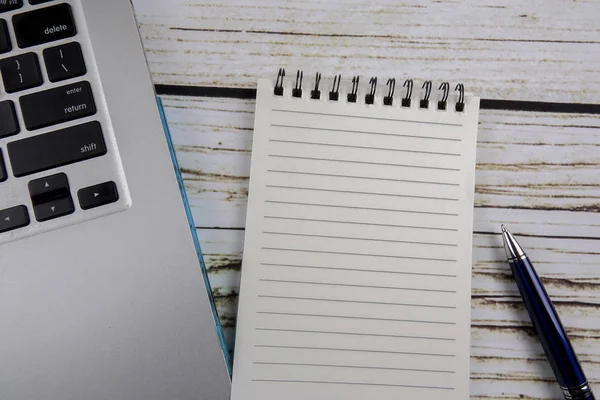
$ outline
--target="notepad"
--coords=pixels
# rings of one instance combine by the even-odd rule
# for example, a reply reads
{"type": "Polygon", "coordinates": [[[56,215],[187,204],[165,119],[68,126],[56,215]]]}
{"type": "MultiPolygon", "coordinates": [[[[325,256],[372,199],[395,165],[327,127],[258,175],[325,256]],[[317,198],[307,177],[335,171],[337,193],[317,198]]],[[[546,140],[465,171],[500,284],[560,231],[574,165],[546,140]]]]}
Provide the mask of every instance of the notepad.
{"type": "Polygon", "coordinates": [[[259,80],[258,89],[233,376],[233,400],[430,399],[463,400],[469,398],[470,315],[473,203],[475,159],[479,98],[445,91],[432,94],[426,91],[392,93],[390,85],[374,88],[342,82],[341,88],[314,81],[298,92],[298,82],[259,80]],[[314,85],[321,92],[318,99],[310,95],[314,85]],[[356,94],[354,102],[348,102],[348,94],[356,94]]]}

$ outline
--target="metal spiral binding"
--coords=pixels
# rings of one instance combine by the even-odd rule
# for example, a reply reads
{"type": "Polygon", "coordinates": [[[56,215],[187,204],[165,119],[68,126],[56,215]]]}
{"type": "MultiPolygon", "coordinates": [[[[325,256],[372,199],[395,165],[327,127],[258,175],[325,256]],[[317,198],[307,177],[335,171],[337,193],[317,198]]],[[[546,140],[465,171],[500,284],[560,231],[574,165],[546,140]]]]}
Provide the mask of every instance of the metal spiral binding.
{"type": "Polygon", "coordinates": [[[329,94],[329,100],[334,101],[338,101],[339,97],[339,91],[341,80],[341,74],[340,74],[334,77],[334,79],[332,89],[329,94]],[[337,82],[337,87],[336,85],[337,82]]]}
{"type": "Polygon", "coordinates": [[[409,107],[411,106],[411,102],[413,87],[413,80],[411,79],[407,79],[404,83],[403,87],[407,87],[407,91],[406,95],[402,100],[402,107],[409,107]]]}
{"type": "Polygon", "coordinates": [[[383,102],[383,104],[389,106],[393,105],[393,97],[395,90],[395,82],[396,82],[395,78],[389,78],[386,84],[387,85],[389,89],[388,91],[388,95],[384,97],[383,102]]]}
{"type": "Polygon", "coordinates": [[[320,99],[320,95],[321,93],[319,89],[319,87],[321,79],[321,74],[317,72],[316,74],[315,81],[315,86],[313,90],[311,92],[311,99],[320,99]]]}
{"type": "Polygon", "coordinates": [[[365,97],[365,103],[370,105],[374,104],[375,96],[377,85],[377,77],[372,77],[369,81],[370,87],[370,91],[365,97]]]}
{"type": "Polygon", "coordinates": [[[282,96],[284,92],[283,83],[283,79],[285,76],[285,70],[282,68],[280,68],[277,77],[276,83],[274,89],[274,94],[278,96],[282,96]]]}
{"type": "Polygon", "coordinates": [[[303,75],[303,71],[298,70],[297,72],[295,86],[293,90],[292,91],[292,97],[301,98],[302,96],[302,87],[303,75]]]}
{"type": "Polygon", "coordinates": [[[463,112],[465,107],[464,100],[464,85],[462,84],[458,84],[455,89],[455,91],[459,91],[459,99],[456,104],[455,109],[458,112],[463,112]]]}
{"type": "Polygon", "coordinates": [[[420,108],[429,108],[429,99],[431,94],[432,86],[432,82],[430,81],[425,81],[422,87],[423,88],[425,89],[425,93],[424,97],[420,101],[420,108]]]}
{"type": "MultiPolygon", "coordinates": [[[[442,92],[437,103],[437,110],[443,111],[447,111],[448,107],[448,100],[450,93],[450,84],[447,82],[442,82],[437,90],[442,92]]],[[[410,108],[412,103],[413,85],[413,79],[405,79],[403,86],[406,90],[405,96],[400,99],[400,105],[404,108],[410,108]]],[[[387,94],[383,96],[382,102],[384,106],[393,106],[396,83],[396,78],[389,78],[386,83],[388,89],[387,94]]],[[[429,109],[431,93],[433,85],[431,80],[423,82],[422,89],[424,89],[423,98],[419,99],[419,108],[424,109],[429,109]]],[[[375,105],[378,79],[377,77],[371,77],[369,81],[369,91],[365,96],[365,105],[375,105]]],[[[342,76],[339,74],[334,76],[333,83],[328,95],[329,101],[339,101],[341,81],[342,76]]],[[[458,93],[458,98],[454,108],[456,112],[465,112],[465,91],[463,83],[458,83],[455,88],[458,93]]],[[[352,103],[357,103],[358,99],[360,76],[357,75],[352,78],[352,86],[351,91],[347,93],[347,102],[352,103]]],[[[296,75],[295,84],[292,90],[292,97],[297,98],[302,98],[303,92],[303,71],[298,70],[296,75]]],[[[285,70],[280,67],[274,88],[274,94],[277,96],[283,96],[284,92],[284,84],[285,70]]],[[[310,92],[310,98],[316,100],[321,100],[321,90],[320,88],[322,77],[321,73],[317,72],[315,76],[314,87],[310,92]]]]}
{"type": "Polygon", "coordinates": [[[447,82],[443,82],[438,89],[439,90],[443,90],[443,93],[442,98],[438,103],[438,109],[441,110],[446,110],[447,100],[449,95],[450,87],[449,83],[447,82]]]}
{"type": "Polygon", "coordinates": [[[347,97],[347,101],[352,103],[356,103],[360,77],[355,75],[352,79],[352,89],[351,93],[348,93],[347,97]]]}

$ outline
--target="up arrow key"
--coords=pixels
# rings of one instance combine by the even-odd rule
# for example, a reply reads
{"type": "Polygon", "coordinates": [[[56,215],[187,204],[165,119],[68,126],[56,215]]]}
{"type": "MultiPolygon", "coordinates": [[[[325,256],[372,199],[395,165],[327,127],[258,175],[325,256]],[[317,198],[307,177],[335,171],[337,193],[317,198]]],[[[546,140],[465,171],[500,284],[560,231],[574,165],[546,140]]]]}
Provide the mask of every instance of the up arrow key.
{"type": "Polygon", "coordinates": [[[5,218],[5,221],[10,221],[10,216],[9,216],[5,218]]]}

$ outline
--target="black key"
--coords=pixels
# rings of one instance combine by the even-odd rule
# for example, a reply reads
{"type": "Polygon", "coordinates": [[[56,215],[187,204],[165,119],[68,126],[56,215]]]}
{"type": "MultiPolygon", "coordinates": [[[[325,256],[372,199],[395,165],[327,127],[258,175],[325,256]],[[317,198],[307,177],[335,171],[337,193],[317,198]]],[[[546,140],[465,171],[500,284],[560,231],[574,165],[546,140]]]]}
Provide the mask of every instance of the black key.
{"type": "Polygon", "coordinates": [[[37,221],[42,222],[70,214],[74,212],[74,205],[72,200],[70,196],[69,197],[61,198],[48,202],[38,205],[34,206],[34,213],[37,221]]]}
{"type": "Polygon", "coordinates": [[[40,70],[37,53],[27,53],[21,55],[5,59],[0,61],[0,69],[4,83],[5,89],[7,93],[11,93],[39,86],[44,82],[40,70]]]}
{"type": "Polygon", "coordinates": [[[10,41],[8,29],[6,21],[2,19],[0,19],[0,54],[5,53],[11,50],[12,46],[10,41]]]}
{"type": "Polygon", "coordinates": [[[3,210],[0,210],[0,233],[8,232],[9,231],[29,225],[30,222],[29,215],[27,208],[23,205],[3,210]]]}
{"type": "Polygon", "coordinates": [[[80,82],[68,85],[20,97],[21,110],[27,129],[32,130],[92,115],[96,113],[96,109],[90,85],[88,82],[80,82]]]}
{"type": "Polygon", "coordinates": [[[88,123],[37,136],[8,143],[7,148],[14,176],[19,177],[101,156],[107,153],[106,146],[103,137],[100,123],[94,121],[88,123]]]}
{"type": "Polygon", "coordinates": [[[70,6],[67,4],[60,4],[58,5],[39,9],[25,13],[14,15],[12,19],[18,45],[21,48],[29,47],[74,36],[76,33],[76,28],[73,19],[70,6]]]}
{"type": "Polygon", "coordinates": [[[66,215],[74,212],[74,207],[70,192],[67,176],[63,173],[58,174],[42,178],[29,182],[28,186],[36,218],[40,222],[66,215]]]}
{"type": "Polygon", "coordinates": [[[17,9],[22,7],[23,5],[23,1],[21,0],[0,0],[0,13],[1,13],[17,9]]]}
{"type": "Polygon", "coordinates": [[[63,172],[55,175],[50,176],[31,181],[28,185],[30,196],[34,205],[45,203],[57,198],[68,197],[70,196],[69,186],[67,177],[63,172]]]}
{"type": "Polygon", "coordinates": [[[86,210],[112,203],[118,201],[119,197],[116,185],[113,181],[104,183],[79,190],[78,195],[80,205],[83,210],[86,210]]]}
{"type": "Polygon", "coordinates": [[[81,49],[80,44],[75,42],[43,50],[43,54],[50,82],[55,82],[80,76],[86,74],[86,69],[81,49]]]}
{"type": "Polygon", "coordinates": [[[4,163],[2,152],[0,149],[0,182],[6,181],[8,177],[4,163]]]}
{"type": "Polygon", "coordinates": [[[15,111],[14,103],[9,100],[0,102],[0,138],[9,136],[14,135],[20,132],[18,122],[15,111]]]}
{"type": "Polygon", "coordinates": [[[44,3],[51,1],[54,1],[52,0],[29,0],[29,3],[32,5],[36,5],[44,3]]]}

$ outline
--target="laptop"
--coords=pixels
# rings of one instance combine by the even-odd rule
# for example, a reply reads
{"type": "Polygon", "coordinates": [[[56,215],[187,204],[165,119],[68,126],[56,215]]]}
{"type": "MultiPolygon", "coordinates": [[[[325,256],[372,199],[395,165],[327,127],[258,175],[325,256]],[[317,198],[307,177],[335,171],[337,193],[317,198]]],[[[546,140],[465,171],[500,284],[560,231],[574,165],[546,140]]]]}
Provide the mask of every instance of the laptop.
{"type": "Polygon", "coordinates": [[[0,0],[0,399],[13,400],[39,399],[222,400],[229,398],[230,378],[212,306],[178,178],[175,170],[130,2],[123,0],[0,0]]]}

